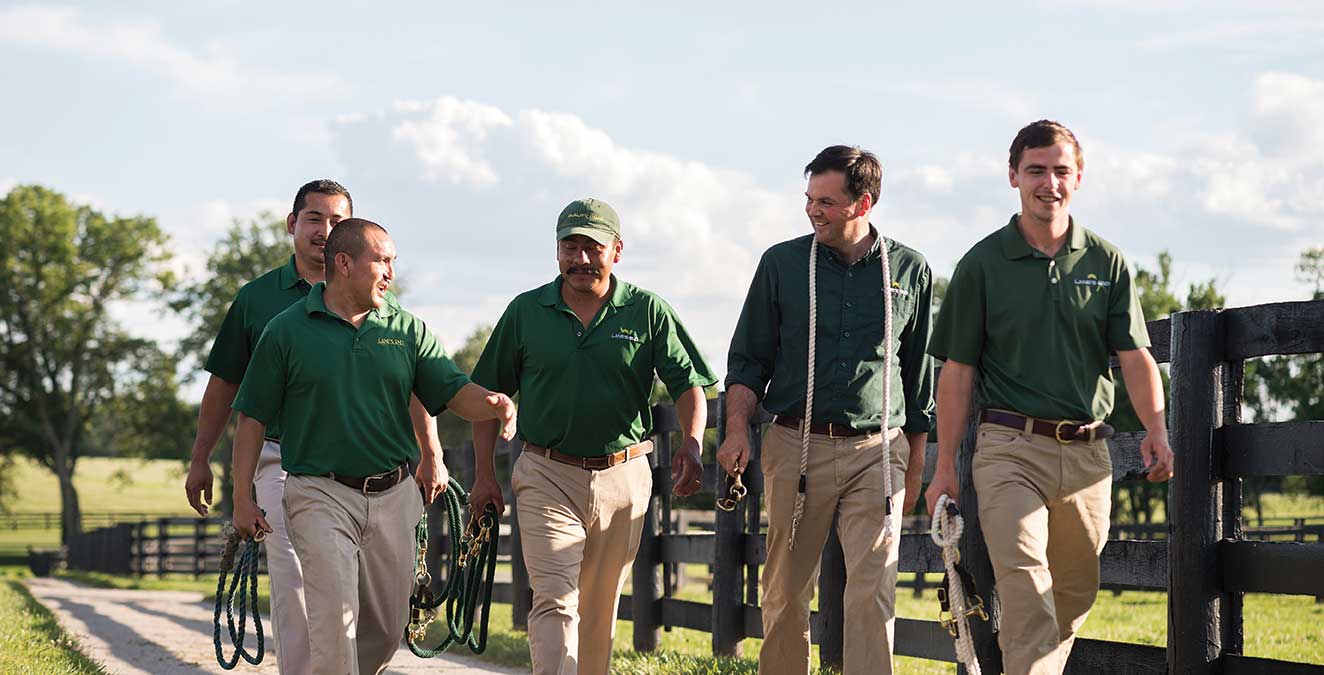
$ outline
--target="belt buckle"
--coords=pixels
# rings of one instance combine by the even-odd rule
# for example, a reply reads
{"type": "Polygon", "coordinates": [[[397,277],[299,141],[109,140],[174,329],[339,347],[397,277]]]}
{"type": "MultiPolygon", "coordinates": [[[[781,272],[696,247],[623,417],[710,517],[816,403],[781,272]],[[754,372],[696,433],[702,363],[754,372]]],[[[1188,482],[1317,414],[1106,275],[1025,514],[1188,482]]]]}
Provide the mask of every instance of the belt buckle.
{"type": "Polygon", "coordinates": [[[1072,444],[1075,440],[1064,438],[1061,434],[1062,427],[1075,424],[1067,420],[1063,420],[1058,422],[1054,430],[1054,436],[1057,441],[1062,444],[1072,444]]]}

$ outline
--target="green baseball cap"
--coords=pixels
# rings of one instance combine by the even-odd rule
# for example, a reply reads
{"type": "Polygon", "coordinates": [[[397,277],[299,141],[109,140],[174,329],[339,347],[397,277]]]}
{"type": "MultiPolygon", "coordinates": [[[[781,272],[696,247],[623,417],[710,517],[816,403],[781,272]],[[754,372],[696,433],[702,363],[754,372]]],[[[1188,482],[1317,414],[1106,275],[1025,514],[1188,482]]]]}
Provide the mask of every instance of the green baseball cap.
{"type": "Polygon", "coordinates": [[[557,219],[556,236],[558,241],[567,237],[578,234],[587,236],[601,244],[609,246],[616,239],[620,238],[620,222],[616,212],[611,206],[600,200],[591,197],[574,201],[564,208],[557,219]]]}

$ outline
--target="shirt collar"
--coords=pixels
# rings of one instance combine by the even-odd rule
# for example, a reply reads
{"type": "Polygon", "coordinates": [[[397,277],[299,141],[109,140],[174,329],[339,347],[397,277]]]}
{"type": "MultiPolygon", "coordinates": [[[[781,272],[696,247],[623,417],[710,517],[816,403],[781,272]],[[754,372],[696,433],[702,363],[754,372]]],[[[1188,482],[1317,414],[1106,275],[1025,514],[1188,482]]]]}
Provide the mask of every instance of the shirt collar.
{"type": "Polygon", "coordinates": [[[292,254],[289,261],[279,269],[279,281],[281,289],[289,289],[294,287],[304,280],[299,275],[295,261],[295,257],[292,254]]]}
{"type": "MultiPolygon", "coordinates": [[[[611,276],[612,292],[606,304],[617,308],[631,304],[635,301],[635,294],[633,286],[619,279],[614,274],[611,276]]],[[[539,301],[541,305],[549,307],[565,307],[561,292],[565,277],[559,276],[543,287],[539,295],[539,301]]]]}
{"type": "MultiPolygon", "coordinates": [[[[1016,259],[1033,256],[1040,253],[1027,243],[1019,229],[1019,214],[1015,214],[998,234],[1004,256],[1008,259],[1016,259]]],[[[1070,217],[1067,238],[1063,248],[1071,251],[1080,250],[1087,246],[1084,228],[1075,223],[1074,217],[1070,217]]]]}
{"type": "MultiPolygon", "coordinates": [[[[312,286],[309,293],[304,302],[305,311],[309,316],[319,313],[331,316],[337,316],[326,306],[324,298],[325,282],[319,282],[312,286]]],[[[375,308],[369,312],[369,316],[384,319],[392,316],[401,310],[398,302],[393,297],[388,295],[386,301],[381,307],[375,308]]]]}
{"type": "MultiPolygon", "coordinates": [[[[873,242],[870,248],[858,262],[864,262],[880,258],[883,237],[870,222],[869,229],[869,233],[873,238],[873,242]]],[[[832,260],[845,266],[846,262],[843,256],[838,252],[830,247],[824,246],[820,246],[832,260]]]]}

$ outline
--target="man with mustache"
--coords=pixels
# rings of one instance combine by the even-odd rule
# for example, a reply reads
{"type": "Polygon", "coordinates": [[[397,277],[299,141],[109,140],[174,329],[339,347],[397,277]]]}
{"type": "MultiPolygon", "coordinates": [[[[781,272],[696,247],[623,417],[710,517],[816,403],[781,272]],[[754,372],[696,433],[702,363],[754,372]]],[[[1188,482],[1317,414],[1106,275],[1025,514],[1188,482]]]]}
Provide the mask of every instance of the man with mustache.
{"type": "MultiPolygon", "coordinates": [[[[282,499],[291,539],[303,567],[310,635],[317,641],[310,664],[314,673],[380,673],[398,649],[408,616],[408,599],[413,581],[414,527],[424,510],[418,484],[409,478],[408,463],[418,457],[419,444],[411,427],[411,396],[418,398],[431,416],[449,408],[468,421],[494,420],[513,436],[514,408],[509,398],[474,385],[451,361],[423,322],[388,300],[396,256],[395,245],[382,226],[356,217],[341,221],[327,238],[324,253],[326,281],[312,286],[307,296],[270,321],[256,348],[232,407],[241,413],[234,448],[234,526],[244,536],[273,530],[249,494],[266,427],[277,423],[282,431],[281,466],[288,474],[282,499]]],[[[420,464],[440,465],[439,447],[427,447],[420,464]]]]}
{"type": "Polygon", "coordinates": [[[776,417],[763,442],[762,466],[769,523],[761,605],[765,639],[759,657],[759,673],[806,675],[810,667],[809,618],[822,549],[835,517],[847,568],[843,666],[844,674],[891,673],[901,513],[911,511],[919,493],[926,440],[932,421],[932,362],[923,352],[928,339],[932,285],[930,269],[921,253],[879,233],[869,219],[880,196],[882,170],[876,156],[857,147],[832,146],[822,150],[804,169],[808,179],[805,208],[813,233],[772,246],[761,258],[732,338],[728,360],[726,436],[716,459],[731,476],[742,473],[750,460],[749,420],[759,402],[776,417]]]}
{"type": "Polygon", "coordinates": [[[981,240],[957,263],[928,350],[933,356],[946,361],[938,387],[939,458],[926,498],[931,513],[939,495],[958,496],[955,456],[964,434],[977,371],[979,424],[972,471],[982,529],[995,576],[1002,616],[999,637],[1006,674],[1056,675],[1063,672],[1077,632],[1093,604],[1099,585],[1099,560],[1109,529],[1112,464],[1106,440],[1112,429],[1103,423],[1113,407],[1114,383],[1108,360],[1116,352],[1130,399],[1147,432],[1140,449],[1152,482],[1171,478],[1173,459],[1165,423],[1163,390],[1131,272],[1120,251],[1072,218],[1068,207],[1083,178],[1083,152],[1073,132],[1057,122],[1042,119],[1021,129],[1009,149],[1009,182],[1019,192],[1021,208],[1008,224],[981,240]]]}
{"type": "MultiPolygon", "coordinates": [[[[610,205],[595,199],[580,199],[567,206],[558,217],[556,232],[560,276],[549,283],[515,297],[497,324],[473,372],[474,381],[512,396],[521,393],[520,429],[525,448],[511,472],[522,546],[534,598],[527,627],[534,674],[607,675],[620,592],[638,548],[652,487],[650,395],[656,373],[675,402],[684,440],[672,457],[673,492],[689,496],[699,488],[702,471],[700,453],[707,412],[703,389],[717,381],[673,309],[657,295],[620,280],[612,272],[623,251],[619,218],[610,205]]],[[[490,504],[503,511],[504,503],[493,465],[495,422],[474,423],[475,479],[470,502],[476,510],[490,504]]]]}
{"type": "MultiPolygon", "coordinates": [[[[214,477],[210,464],[211,454],[229,419],[232,403],[247,370],[258,340],[271,318],[306,297],[313,286],[325,279],[324,246],[329,233],[339,222],[352,216],[354,202],[346,188],[334,180],[322,179],[305,183],[297,192],[286,223],[295,250],[287,263],[242,286],[230,305],[204,367],[210,375],[199,409],[198,429],[185,486],[187,498],[199,515],[206,516],[212,499],[214,477]]],[[[289,538],[281,500],[286,476],[281,467],[280,429],[278,424],[268,425],[254,481],[257,501],[274,531],[265,541],[270,585],[271,622],[273,627],[278,669],[285,675],[311,674],[309,638],[301,567],[289,538]]],[[[431,462],[436,452],[425,452],[416,477],[434,494],[445,487],[448,477],[442,462],[431,462]]],[[[435,422],[415,399],[410,410],[419,444],[440,448],[435,422]]]]}

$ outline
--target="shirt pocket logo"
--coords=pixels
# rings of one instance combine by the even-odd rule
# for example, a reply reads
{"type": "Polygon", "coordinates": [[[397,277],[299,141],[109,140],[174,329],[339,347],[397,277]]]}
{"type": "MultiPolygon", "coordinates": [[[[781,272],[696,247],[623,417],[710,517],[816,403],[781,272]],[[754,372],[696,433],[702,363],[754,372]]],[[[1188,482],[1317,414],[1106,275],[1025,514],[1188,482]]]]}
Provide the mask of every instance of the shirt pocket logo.
{"type": "Polygon", "coordinates": [[[629,341],[638,344],[640,344],[644,341],[637,331],[625,327],[621,327],[609,337],[612,339],[629,341]]]}

